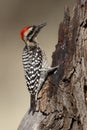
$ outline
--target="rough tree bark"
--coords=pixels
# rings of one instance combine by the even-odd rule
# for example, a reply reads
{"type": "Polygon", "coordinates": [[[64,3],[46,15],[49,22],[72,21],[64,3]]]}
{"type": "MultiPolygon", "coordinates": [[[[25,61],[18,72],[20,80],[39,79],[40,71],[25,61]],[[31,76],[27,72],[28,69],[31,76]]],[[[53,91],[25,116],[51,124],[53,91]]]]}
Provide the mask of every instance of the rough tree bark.
{"type": "Polygon", "coordinates": [[[36,111],[34,115],[26,113],[18,128],[18,130],[87,130],[87,0],[77,0],[76,6],[75,6],[73,10],[73,13],[70,17],[69,8],[65,6],[64,18],[63,22],[60,23],[58,37],[59,39],[55,51],[52,56],[53,60],[52,62],[52,66],[57,66],[55,65],[61,64],[59,68],[56,73],[53,74],[48,77],[42,89],[39,94],[38,105],[37,103],[36,111]]]}

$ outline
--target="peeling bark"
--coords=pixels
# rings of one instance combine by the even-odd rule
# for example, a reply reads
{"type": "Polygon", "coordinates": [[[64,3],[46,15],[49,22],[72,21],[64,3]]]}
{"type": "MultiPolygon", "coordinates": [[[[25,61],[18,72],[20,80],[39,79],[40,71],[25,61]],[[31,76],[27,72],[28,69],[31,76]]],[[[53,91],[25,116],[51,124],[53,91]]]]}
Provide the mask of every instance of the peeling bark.
{"type": "Polygon", "coordinates": [[[56,46],[55,52],[53,52],[52,59],[53,57],[52,66],[54,66],[60,64],[60,66],[56,73],[53,74],[48,77],[40,92],[38,96],[38,101],[34,115],[26,113],[18,128],[18,130],[87,130],[87,0],[77,0],[76,6],[74,8],[73,13],[70,17],[69,8],[65,6],[64,19],[60,24],[58,36],[58,43],[56,46]]]}

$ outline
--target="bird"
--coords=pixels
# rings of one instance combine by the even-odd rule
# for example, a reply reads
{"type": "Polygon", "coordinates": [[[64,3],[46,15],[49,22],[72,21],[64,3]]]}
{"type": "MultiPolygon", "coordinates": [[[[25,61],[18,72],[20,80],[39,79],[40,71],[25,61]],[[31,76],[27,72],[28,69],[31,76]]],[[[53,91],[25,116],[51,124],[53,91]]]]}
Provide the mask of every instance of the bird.
{"type": "Polygon", "coordinates": [[[25,78],[26,80],[26,84],[31,96],[30,96],[31,98],[30,105],[31,103],[29,113],[32,111],[33,114],[35,112],[36,104],[36,103],[38,99],[38,95],[40,91],[41,90],[44,83],[50,72],[55,72],[59,66],[59,65],[55,67],[50,67],[48,63],[46,55],[43,49],[40,48],[42,47],[40,47],[38,42],[37,41],[37,37],[39,33],[42,29],[42,28],[46,26],[46,23],[42,23],[42,24],[36,26],[36,25],[27,26],[23,28],[22,29],[20,32],[21,39],[24,41],[25,45],[23,49],[22,55],[22,59],[24,71],[25,78]]]}

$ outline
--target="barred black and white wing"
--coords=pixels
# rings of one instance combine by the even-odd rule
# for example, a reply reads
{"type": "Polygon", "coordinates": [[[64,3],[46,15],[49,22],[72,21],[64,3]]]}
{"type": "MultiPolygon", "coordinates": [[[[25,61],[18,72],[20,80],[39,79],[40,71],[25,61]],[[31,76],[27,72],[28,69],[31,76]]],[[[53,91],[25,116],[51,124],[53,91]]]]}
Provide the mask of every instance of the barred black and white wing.
{"type": "Polygon", "coordinates": [[[42,57],[43,57],[41,49],[38,47],[33,48],[31,47],[32,48],[25,46],[24,50],[23,51],[22,58],[24,69],[26,81],[28,89],[30,92],[30,93],[35,94],[37,92],[37,88],[39,83],[40,75],[41,71],[40,70],[42,67],[42,57]]]}

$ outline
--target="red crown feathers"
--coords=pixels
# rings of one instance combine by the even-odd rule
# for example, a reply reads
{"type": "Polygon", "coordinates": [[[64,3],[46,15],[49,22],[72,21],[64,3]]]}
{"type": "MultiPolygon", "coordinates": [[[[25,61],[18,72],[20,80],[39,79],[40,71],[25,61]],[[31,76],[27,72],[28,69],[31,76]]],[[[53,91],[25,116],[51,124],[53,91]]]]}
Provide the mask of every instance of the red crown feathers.
{"type": "Polygon", "coordinates": [[[20,31],[20,35],[22,39],[24,37],[24,33],[31,27],[25,27],[20,31]]]}

